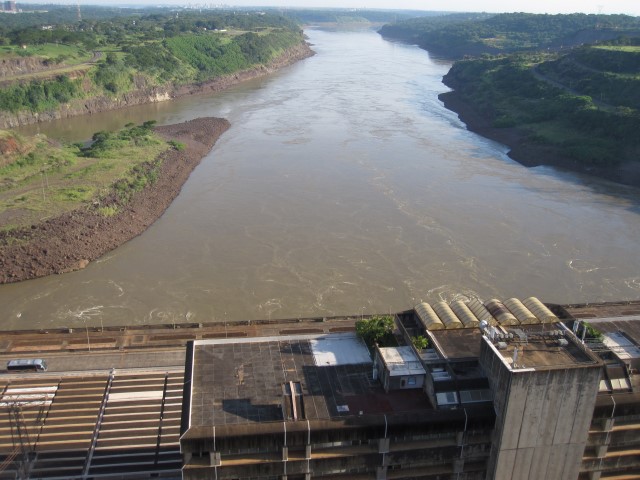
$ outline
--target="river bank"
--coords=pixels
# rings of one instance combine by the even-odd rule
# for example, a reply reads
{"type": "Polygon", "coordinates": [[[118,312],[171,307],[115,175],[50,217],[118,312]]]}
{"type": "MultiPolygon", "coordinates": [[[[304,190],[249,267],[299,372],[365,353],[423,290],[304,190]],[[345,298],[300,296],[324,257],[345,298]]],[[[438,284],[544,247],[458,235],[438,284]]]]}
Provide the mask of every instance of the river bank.
{"type": "Polygon", "coordinates": [[[194,84],[180,85],[167,84],[163,86],[141,87],[117,97],[99,96],[86,99],[78,99],[65,104],[54,110],[43,112],[32,112],[24,111],[16,113],[0,112],[0,129],[9,129],[25,125],[108,111],[138,105],[161,102],[192,94],[216,92],[246,81],[268,75],[280,69],[316,54],[305,41],[304,42],[285,51],[276,59],[266,65],[261,65],[227,75],[220,76],[208,81],[194,84]]]}
{"type": "Polygon", "coordinates": [[[158,127],[154,130],[164,138],[185,144],[183,149],[172,148],[161,155],[162,162],[157,181],[134,194],[129,202],[123,205],[119,203],[115,194],[105,199],[98,205],[94,204],[44,221],[29,228],[0,232],[0,284],[17,282],[57,273],[63,273],[84,268],[92,261],[139,235],[161,216],[178,194],[192,171],[209,152],[217,140],[231,126],[227,120],[218,118],[201,118],[179,124],[158,127]],[[117,206],[117,213],[111,217],[100,213],[97,207],[117,206]]]}
{"type": "Polygon", "coordinates": [[[529,167],[545,165],[593,176],[614,182],[635,187],[640,187],[640,162],[630,162],[622,163],[614,167],[600,168],[591,165],[586,166],[572,158],[562,155],[560,151],[552,145],[534,142],[526,128],[511,127],[497,128],[492,126],[492,121],[478,113],[473,107],[463,100],[458,93],[454,90],[449,92],[443,93],[438,96],[446,108],[458,114],[459,119],[464,122],[469,130],[485,137],[503,144],[510,148],[508,156],[524,166],[529,167]]]}

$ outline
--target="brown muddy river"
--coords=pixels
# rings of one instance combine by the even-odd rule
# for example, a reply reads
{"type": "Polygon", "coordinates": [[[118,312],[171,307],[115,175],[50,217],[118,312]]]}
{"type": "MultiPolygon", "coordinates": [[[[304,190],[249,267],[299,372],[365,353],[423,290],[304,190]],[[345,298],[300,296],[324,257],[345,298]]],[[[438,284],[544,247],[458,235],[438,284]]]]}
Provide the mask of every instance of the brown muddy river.
{"type": "Polygon", "coordinates": [[[154,118],[161,123],[173,123],[201,116],[224,116],[233,125],[194,172],[169,210],[147,232],[79,272],[0,287],[0,316],[2,329],[217,321],[386,312],[409,308],[418,302],[477,295],[485,299],[536,296],[548,302],[588,302],[640,298],[640,191],[547,168],[526,169],[508,158],[504,147],[467,131],[462,123],[438,101],[437,94],[448,89],[440,82],[450,63],[434,60],[420,48],[383,41],[375,32],[307,31],[317,55],[265,79],[253,81],[224,92],[27,128],[71,141],[86,138],[96,131],[154,118]]]}

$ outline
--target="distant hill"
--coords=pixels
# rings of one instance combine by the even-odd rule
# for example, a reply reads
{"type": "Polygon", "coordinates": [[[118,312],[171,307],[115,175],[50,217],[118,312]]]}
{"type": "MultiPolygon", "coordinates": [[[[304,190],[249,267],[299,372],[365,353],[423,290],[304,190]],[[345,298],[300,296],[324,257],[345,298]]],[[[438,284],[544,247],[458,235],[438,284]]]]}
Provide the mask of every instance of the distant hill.
{"type": "Polygon", "coordinates": [[[439,56],[455,59],[468,55],[477,56],[484,54],[510,53],[515,51],[554,50],[600,41],[612,40],[623,35],[633,36],[640,35],[640,18],[623,15],[592,15],[580,14],[558,15],[545,15],[522,13],[489,14],[485,13],[467,13],[432,17],[426,17],[404,20],[383,26],[379,32],[384,38],[396,39],[415,44],[439,56]]]}
{"type": "Polygon", "coordinates": [[[302,24],[334,24],[338,25],[345,24],[379,24],[399,21],[419,17],[442,15],[438,12],[431,12],[416,10],[399,10],[389,9],[381,10],[377,9],[375,10],[363,8],[341,8],[337,9],[321,8],[269,8],[264,11],[274,12],[291,19],[296,22],[302,24]]]}

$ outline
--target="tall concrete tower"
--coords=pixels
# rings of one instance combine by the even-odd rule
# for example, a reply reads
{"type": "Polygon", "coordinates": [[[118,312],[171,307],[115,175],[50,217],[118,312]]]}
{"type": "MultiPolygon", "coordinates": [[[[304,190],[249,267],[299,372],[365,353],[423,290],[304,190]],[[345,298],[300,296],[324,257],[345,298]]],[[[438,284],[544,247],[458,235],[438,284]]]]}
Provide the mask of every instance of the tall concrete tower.
{"type": "Polygon", "coordinates": [[[490,457],[487,470],[488,478],[499,480],[536,480],[541,479],[574,480],[578,477],[596,399],[602,366],[597,356],[584,348],[572,334],[565,330],[544,331],[540,325],[526,329],[514,339],[488,333],[482,338],[480,361],[493,391],[496,420],[490,457]]]}

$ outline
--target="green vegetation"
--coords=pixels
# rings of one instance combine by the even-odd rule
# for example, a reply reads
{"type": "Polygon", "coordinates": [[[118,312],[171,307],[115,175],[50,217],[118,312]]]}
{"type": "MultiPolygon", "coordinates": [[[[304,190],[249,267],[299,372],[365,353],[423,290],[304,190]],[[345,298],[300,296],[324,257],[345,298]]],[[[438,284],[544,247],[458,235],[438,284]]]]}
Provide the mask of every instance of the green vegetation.
{"type": "Polygon", "coordinates": [[[427,348],[429,343],[428,344],[428,339],[421,335],[417,336],[415,336],[411,338],[411,340],[415,348],[419,350],[422,350],[427,348]]]}
{"type": "Polygon", "coordinates": [[[477,14],[465,13],[405,20],[384,26],[380,31],[383,36],[402,40],[417,44],[433,53],[451,58],[461,58],[466,55],[493,54],[529,50],[561,49],[582,44],[614,39],[626,34],[631,36],[640,34],[640,18],[623,15],[591,15],[581,14],[559,15],[542,15],[523,13],[508,13],[495,15],[483,13],[477,14]]]}
{"type": "Polygon", "coordinates": [[[184,143],[173,140],[170,140],[168,143],[174,148],[179,151],[183,151],[185,149],[185,145],[184,143]]]}
{"type": "Polygon", "coordinates": [[[117,214],[120,205],[126,204],[134,193],[157,180],[161,165],[160,154],[172,146],[153,133],[154,120],[137,125],[130,125],[117,132],[97,132],[89,146],[59,145],[42,137],[24,138],[9,132],[0,131],[0,149],[9,160],[0,166],[0,214],[5,213],[12,219],[11,228],[26,226],[44,218],[82,207],[97,205],[99,214],[108,217],[117,214]],[[103,204],[103,200],[114,193],[119,202],[103,204]]]}
{"type": "Polygon", "coordinates": [[[17,112],[21,110],[29,110],[35,112],[41,112],[55,107],[62,103],[66,103],[73,99],[83,96],[79,80],[71,80],[66,76],[59,76],[53,80],[37,80],[24,84],[18,84],[0,89],[0,110],[12,112],[17,112]]]}
{"type": "Polygon", "coordinates": [[[603,337],[602,333],[590,324],[586,322],[583,322],[583,328],[587,330],[586,331],[585,338],[592,339],[599,341],[602,341],[603,337]]]}
{"type": "Polygon", "coordinates": [[[397,344],[393,335],[394,325],[393,317],[384,315],[386,316],[374,316],[369,319],[358,320],[356,323],[356,333],[365,342],[369,349],[373,349],[374,344],[378,344],[380,346],[393,346],[397,344]]]}
{"type": "Polygon", "coordinates": [[[553,148],[563,156],[572,159],[583,168],[598,167],[614,167],[625,161],[638,161],[637,153],[640,149],[640,138],[637,134],[640,124],[640,64],[635,51],[588,47],[582,47],[563,55],[551,53],[516,54],[460,61],[456,62],[445,78],[446,83],[456,89],[456,94],[499,128],[516,126],[529,132],[529,141],[553,148]]]}
{"type": "Polygon", "coordinates": [[[115,206],[107,206],[103,207],[99,207],[97,210],[99,214],[105,217],[111,217],[116,215],[119,211],[119,209],[115,206]]]}
{"type": "Polygon", "coordinates": [[[46,29],[32,26],[12,25],[0,15],[0,61],[18,62],[22,56],[34,57],[33,73],[16,75],[7,79],[15,83],[0,89],[0,110],[15,113],[22,111],[39,112],[56,109],[61,105],[79,99],[98,96],[116,97],[122,94],[145,88],[167,85],[173,86],[211,80],[217,77],[271,62],[287,49],[304,42],[302,31],[292,20],[279,15],[261,12],[186,11],[178,13],[162,10],[162,13],[149,13],[115,17],[107,19],[75,21],[68,18],[67,23],[45,24],[46,29]],[[58,76],[54,78],[42,78],[42,68],[58,68],[58,76]]]}
{"type": "Polygon", "coordinates": [[[42,59],[44,66],[54,66],[62,64],[68,65],[72,65],[91,60],[92,54],[81,47],[75,45],[71,45],[56,43],[46,43],[44,44],[32,45],[25,48],[20,45],[7,45],[0,47],[0,58],[9,59],[19,57],[29,57],[42,59]]]}

